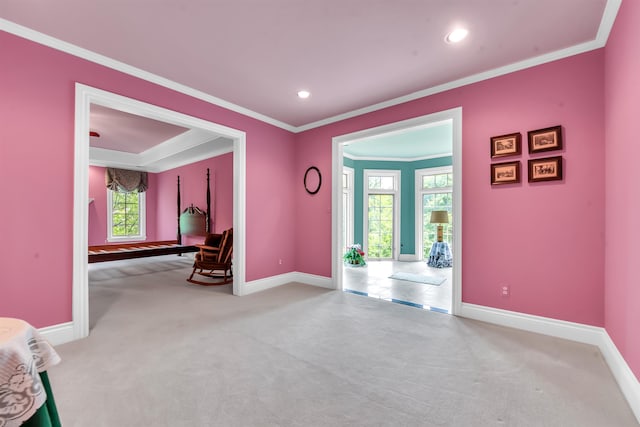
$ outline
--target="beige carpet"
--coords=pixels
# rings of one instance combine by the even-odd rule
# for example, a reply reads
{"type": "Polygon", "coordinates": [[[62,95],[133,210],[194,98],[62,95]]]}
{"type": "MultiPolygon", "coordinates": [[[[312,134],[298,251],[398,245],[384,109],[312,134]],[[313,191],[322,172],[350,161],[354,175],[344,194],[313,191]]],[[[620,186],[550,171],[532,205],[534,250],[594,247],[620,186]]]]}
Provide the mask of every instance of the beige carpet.
{"type": "Polygon", "coordinates": [[[49,372],[64,427],[187,426],[633,426],[638,425],[598,350],[594,347],[467,320],[366,297],[297,284],[292,284],[244,297],[232,297],[229,285],[211,289],[187,283],[189,261],[173,256],[95,264],[90,269],[90,291],[91,335],[86,339],[56,347],[64,361],[49,372]]]}

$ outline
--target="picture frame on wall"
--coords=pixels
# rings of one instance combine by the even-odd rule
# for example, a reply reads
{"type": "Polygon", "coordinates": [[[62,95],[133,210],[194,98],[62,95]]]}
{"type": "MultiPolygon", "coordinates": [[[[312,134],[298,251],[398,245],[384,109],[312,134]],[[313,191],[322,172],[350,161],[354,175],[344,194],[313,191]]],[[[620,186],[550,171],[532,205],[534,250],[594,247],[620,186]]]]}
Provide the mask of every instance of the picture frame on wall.
{"type": "Polygon", "coordinates": [[[520,183],[520,168],[521,164],[520,161],[513,161],[509,162],[495,163],[491,164],[491,184],[494,185],[520,183]]]}
{"type": "Polygon", "coordinates": [[[491,158],[519,155],[521,154],[521,133],[513,133],[490,138],[491,148],[491,158]]]}
{"type": "Polygon", "coordinates": [[[560,125],[548,128],[540,129],[528,132],[528,138],[529,154],[563,149],[563,145],[562,130],[560,125]]]}
{"type": "Polygon", "coordinates": [[[532,159],[528,160],[528,178],[529,182],[550,181],[563,179],[563,156],[555,156],[546,158],[532,159]]]}

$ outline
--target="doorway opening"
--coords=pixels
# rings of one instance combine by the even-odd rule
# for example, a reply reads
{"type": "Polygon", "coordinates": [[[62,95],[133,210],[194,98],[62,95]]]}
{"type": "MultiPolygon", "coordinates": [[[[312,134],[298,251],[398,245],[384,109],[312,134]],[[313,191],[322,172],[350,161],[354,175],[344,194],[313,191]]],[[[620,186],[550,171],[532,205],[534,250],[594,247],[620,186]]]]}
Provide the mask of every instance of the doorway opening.
{"type": "MultiPolygon", "coordinates": [[[[215,134],[230,140],[233,148],[233,217],[234,239],[234,272],[233,291],[234,295],[242,295],[245,278],[245,194],[246,160],[245,133],[241,131],[112,93],[77,83],[76,88],[75,127],[74,205],[73,273],[72,298],[72,323],[73,339],[85,338],[89,333],[88,274],[87,251],[88,245],[89,163],[90,141],[90,106],[99,106],[187,128],[215,134]]],[[[201,144],[189,148],[199,152],[203,159],[217,155],[215,148],[201,144]]],[[[177,153],[161,153],[165,157],[169,157],[177,153]]]]}
{"type": "Polygon", "coordinates": [[[332,273],[338,289],[441,312],[456,314],[461,306],[461,178],[461,162],[462,108],[449,110],[333,138],[332,154],[333,168],[333,218],[332,273]],[[437,240],[437,228],[443,226],[452,263],[445,268],[428,265],[433,245],[437,240]],[[365,253],[366,267],[361,267],[343,263],[343,254],[354,245],[361,247],[365,253]],[[449,215],[449,224],[433,224],[430,213],[435,210],[449,215]],[[396,185],[389,177],[383,185],[383,177],[395,174],[399,177],[396,185]],[[369,243],[372,238],[383,246],[375,247],[369,243]],[[345,189],[351,174],[352,188],[345,189]],[[443,148],[442,139],[448,140],[443,148]],[[376,187],[386,187],[386,192],[376,187]]]}

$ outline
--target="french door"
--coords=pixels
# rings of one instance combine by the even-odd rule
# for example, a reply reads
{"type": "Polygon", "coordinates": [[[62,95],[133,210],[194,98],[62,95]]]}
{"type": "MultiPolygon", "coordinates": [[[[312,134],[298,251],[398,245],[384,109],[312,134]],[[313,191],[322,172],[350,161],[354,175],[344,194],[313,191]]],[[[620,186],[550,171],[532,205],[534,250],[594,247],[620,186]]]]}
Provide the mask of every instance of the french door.
{"type": "Polygon", "coordinates": [[[365,196],[366,211],[365,220],[365,250],[369,259],[397,259],[399,220],[399,171],[365,170],[365,183],[366,187],[365,196]]]}
{"type": "Polygon", "coordinates": [[[443,226],[443,240],[453,247],[452,203],[453,199],[453,175],[450,167],[440,168],[425,169],[416,171],[416,180],[418,195],[417,203],[420,208],[419,217],[421,222],[420,226],[421,236],[422,259],[428,259],[432,243],[436,241],[437,237],[437,224],[430,223],[431,215],[431,211],[447,211],[449,214],[449,223],[443,226]]]}

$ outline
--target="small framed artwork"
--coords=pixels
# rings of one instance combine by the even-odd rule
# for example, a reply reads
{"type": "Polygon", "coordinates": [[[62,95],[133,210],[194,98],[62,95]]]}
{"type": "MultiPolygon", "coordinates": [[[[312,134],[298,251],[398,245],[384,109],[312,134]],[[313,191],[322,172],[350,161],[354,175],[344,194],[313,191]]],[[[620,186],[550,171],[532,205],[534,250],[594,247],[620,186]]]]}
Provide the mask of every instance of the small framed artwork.
{"type": "Polygon", "coordinates": [[[520,183],[520,161],[511,162],[497,163],[491,164],[491,184],[494,185],[503,184],[520,183]]]}
{"type": "Polygon", "coordinates": [[[562,149],[563,145],[561,126],[555,126],[547,128],[531,131],[528,132],[528,137],[529,153],[535,153],[562,149]]]}
{"type": "Polygon", "coordinates": [[[555,156],[557,157],[552,157],[528,160],[528,178],[529,182],[560,180],[563,180],[563,160],[562,156],[555,156]]]}
{"type": "Polygon", "coordinates": [[[491,145],[491,158],[504,157],[504,156],[521,155],[521,133],[514,133],[510,134],[493,137],[490,139],[491,145]]]}

